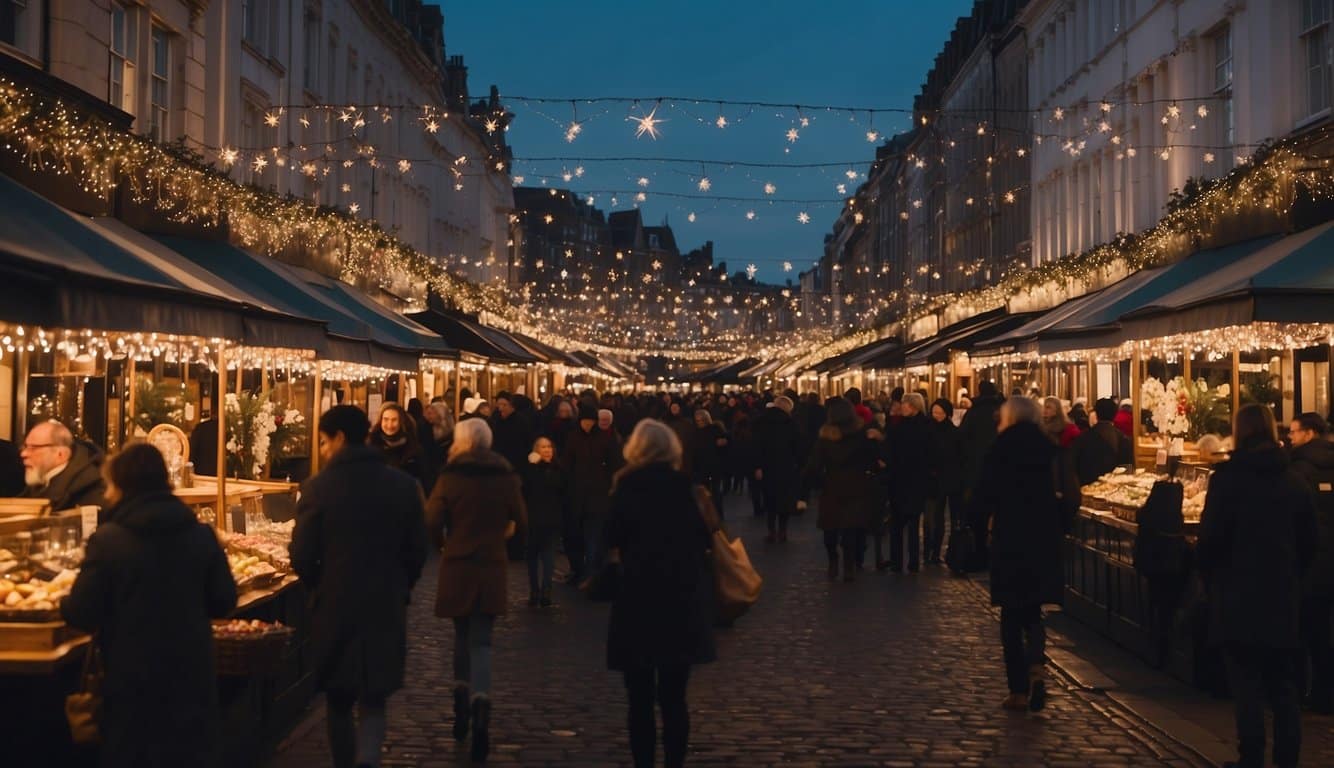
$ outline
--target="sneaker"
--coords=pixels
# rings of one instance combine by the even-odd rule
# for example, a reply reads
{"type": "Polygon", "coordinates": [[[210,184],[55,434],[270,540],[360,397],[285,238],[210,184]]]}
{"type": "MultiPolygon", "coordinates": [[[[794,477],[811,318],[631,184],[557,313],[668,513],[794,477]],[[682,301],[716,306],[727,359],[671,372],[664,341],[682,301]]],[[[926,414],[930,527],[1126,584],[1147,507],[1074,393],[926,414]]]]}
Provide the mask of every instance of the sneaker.
{"type": "Polygon", "coordinates": [[[1029,697],[1022,693],[1012,693],[1003,700],[1001,705],[1003,709],[1011,711],[1027,711],[1029,707],[1029,697]]]}

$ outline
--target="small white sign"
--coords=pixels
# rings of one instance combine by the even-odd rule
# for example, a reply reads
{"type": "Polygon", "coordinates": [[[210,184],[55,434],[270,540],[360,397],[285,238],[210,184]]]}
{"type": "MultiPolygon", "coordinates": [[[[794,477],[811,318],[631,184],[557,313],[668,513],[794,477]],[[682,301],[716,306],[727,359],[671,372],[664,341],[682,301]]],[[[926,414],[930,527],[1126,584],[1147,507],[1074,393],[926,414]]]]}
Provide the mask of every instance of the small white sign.
{"type": "Polygon", "coordinates": [[[97,527],[100,507],[93,505],[84,505],[79,508],[81,513],[81,520],[82,538],[86,541],[92,534],[97,527]]]}

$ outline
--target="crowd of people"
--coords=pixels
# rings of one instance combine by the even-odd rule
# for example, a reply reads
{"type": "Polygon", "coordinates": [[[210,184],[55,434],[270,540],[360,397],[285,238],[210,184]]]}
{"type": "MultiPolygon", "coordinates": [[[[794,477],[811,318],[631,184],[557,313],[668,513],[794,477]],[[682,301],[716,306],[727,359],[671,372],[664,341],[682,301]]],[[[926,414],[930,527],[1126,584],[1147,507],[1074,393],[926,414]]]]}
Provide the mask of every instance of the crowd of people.
{"type": "MultiPolygon", "coordinates": [[[[317,680],[327,696],[329,739],[335,766],[378,765],[388,696],[404,684],[408,600],[432,550],[440,552],[435,614],[453,623],[454,734],[481,763],[490,750],[492,628],[508,609],[507,562],[527,560],[529,607],[555,607],[558,553],[564,552],[571,600],[612,568],[619,573],[609,619],[607,664],[625,677],[633,764],[652,766],[656,749],[655,702],[661,712],[666,765],[683,765],[689,736],[686,688],[692,665],[713,661],[713,594],[708,555],[713,530],[746,510],[765,521],[767,546],[784,546],[793,517],[814,504],[831,580],[855,581],[868,567],[906,575],[946,563],[956,573],[988,571],[992,603],[1000,608],[1007,709],[1040,711],[1046,703],[1044,608],[1064,600],[1063,548],[1085,484],[1134,460],[1128,404],[1102,398],[1092,408],[1013,392],[1007,399],[988,381],[953,401],[899,389],[866,398],[856,388],[826,400],[792,391],[719,394],[563,393],[540,405],[521,394],[501,392],[489,402],[465,390],[457,418],[445,399],[384,406],[373,424],[356,406],[335,406],[317,424],[323,470],[303,485],[291,547],[292,565],[313,595],[311,621],[317,680]]],[[[1274,709],[1276,763],[1296,765],[1301,694],[1322,712],[1334,705],[1334,657],[1329,638],[1334,592],[1334,452],[1324,418],[1306,413],[1289,425],[1284,450],[1270,408],[1253,404],[1237,413],[1231,458],[1216,465],[1194,563],[1209,595],[1212,644],[1221,649],[1236,704],[1242,766],[1263,764],[1265,702],[1274,709]]],[[[179,709],[181,740],[140,738],[135,708],[211,690],[203,673],[143,682],[145,651],[120,648],[147,604],[189,602],[171,648],[152,646],[153,664],[169,657],[208,673],[206,621],[229,612],[236,599],[220,552],[171,494],[160,454],[134,445],[106,462],[54,421],[32,429],[20,452],[28,495],[60,496],[59,504],[105,503],[107,523],[88,541],[88,558],[63,611],[71,625],[96,631],[108,658],[108,700],[120,704],[112,764],[136,764],[171,752],[212,765],[217,705],[212,692],[179,709]],[[146,558],[179,577],[127,582],[116,575],[146,558]]]]}

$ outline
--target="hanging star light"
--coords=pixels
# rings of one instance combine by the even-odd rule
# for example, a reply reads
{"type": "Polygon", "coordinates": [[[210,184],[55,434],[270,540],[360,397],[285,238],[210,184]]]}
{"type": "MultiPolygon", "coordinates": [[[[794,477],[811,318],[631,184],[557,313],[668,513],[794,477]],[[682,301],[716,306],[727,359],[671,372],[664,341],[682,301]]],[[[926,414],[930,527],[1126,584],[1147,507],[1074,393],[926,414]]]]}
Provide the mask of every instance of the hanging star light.
{"type": "Polygon", "coordinates": [[[1126,151],[1126,155],[1131,158],[1134,158],[1137,154],[1137,150],[1133,147],[1129,147],[1126,151]]]}
{"type": "Polygon", "coordinates": [[[1111,127],[1110,123],[1104,120],[1099,122],[1098,127],[1099,132],[1106,133],[1111,132],[1111,127]]]}
{"type": "Polygon", "coordinates": [[[586,203],[589,207],[595,205],[595,198],[593,195],[589,195],[586,199],[586,203]]]}
{"type": "Polygon", "coordinates": [[[351,189],[350,183],[343,183],[340,188],[341,192],[346,193],[350,193],[351,189]]]}
{"type": "Polygon", "coordinates": [[[353,214],[357,214],[360,209],[359,203],[353,202],[348,207],[349,212],[353,214]]]}
{"type": "Polygon", "coordinates": [[[725,116],[719,115],[715,121],[715,124],[718,128],[723,129],[727,128],[729,124],[725,116]]]}
{"type": "Polygon", "coordinates": [[[837,194],[842,195],[847,195],[847,187],[845,183],[840,183],[836,185],[836,190],[837,194]]]}
{"type": "Polygon", "coordinates": [[[499,127],[499,123],[493,118],[488,118],[483,125],[484,128],[488,134],[494,134],[499,127]]]}
{"type": "Polygon", "coordinates": [[[1102,113],[1108,113],[1112,110],[1113,106],[1112,104],[1106,101],[1102,101],[1099,106],[1102,113]]]}
{"type": "Polygon", "coordinates": [[[398,162],[398,168],[400,172],[405,174],[410,171],[412,165],[410,161],[406,159],[400,159],[398,162]]]}
{"type": "Polygon", "coordinates": [[[1057,121],[1063,121],[1065,113],[1064,109],[1060,107],[1056,107],[1053,113],[1053,118],[1057,121]]]}
{"type": "Polygon", "coordinates": [[[650,180],[646,177],[639,177],[637,181],[637,185],[643,188],[649,187],[650,180]]]}
{"type": "Polygon", "coordinates": [[[310,122],[308,118],[304,114],[298,119],[303,128],[309,128],[310,122]]]}
{"type": "Polygon", "coordinates": [[[573,174],[567,170],[562,171],[562,181],[569,183],[573,178],[573,174]]]}
{"type": "Polygon", "coordinates": [[[706,176],[699,178],[697,186],[700,191],[707,192],[712,188],[711,180],[706,176]]]}
{"type": "Polygon", "coordinates": [[[354,130],[359,129],[365,126],[366,122],[363,115],[359,114],[356,118],[353,123],[354,130]]]}
{"type": "Polygon", "coordinates": [[[858,172],[853,169],[848,169],[845,173],[846,178],[850,180],[855,180],[858,176],[858,172]]]}
{"type": "Polygon", "coordinates": [[[436,134],[440,127],[439,123],[436,120],[432,119],[426,122],[425,126],[427,131],[432,134],[436,134]]]}
{"type": "Polygon", "coordinates": [[[784,272],[791,272],[793,269],[793,264],[789,261],[783,261],[782,267],[784,272]]]}
{"type": "Polygon", "coordinates": [[[264,118],[264,123],[269,127],[278,127],[280,120],[278,114],[270,112],[265,114],[264,118]]]}
{"type": "Polygon", "coordinates": [[[253,170],[257,172],[262,172],[264,168],[268,166],[268,161],[262,155],[255,157],[251,164],[253,170]]]}
{"type": "Polygon", "coordinates": [[[313,177],[318,173],[318,169],[315,163],[307,161],[301,167],[302,173],[309,177],[313,177]]]}
{"type": "Polygon", "coordinates": [[[237,150],[227,147],[225,147],[220,153],[220,159],[225,165],[229,167],[237,161],[239,154],[237,150]]]}
{"type": "Polygon", "coordinates": [[[565,135],[565,139],[567,143],[573,143],[576,138],[582,133],[582,123],[576,121],[572,121],[566,126],[565,135]]]}
{"type": "Polygon", "coordinates": [[[574,171],[574,175],[577,177],[583,177],[585,173],[585,170],[583,166],[577,166],[574,171]]]}
{"type": "Polygon", "coordinates": [[[745,215],[745,218],[749,221],[753,221],[756,216],[755,211],[751,210],[748,210],[745,215]]]}
{"type": "Polygon", "coordinates": [[[518,185],[524,184],[526,180],[526,176],[520,175],[515,175],[513,178],[513,184],[518,185]]]}
{"type": "Polygon", "coordinates": [[[1160,153],[1160,158],[1163,160],[1168,160],[1170,157],[1170,149],[1164,148],[1160,153]]]}
{"type": "Polygon", "coordinates": [[[763,189],[766,195],[772,195],[776,193],[776,185],[770,182],[766,182],[763,189]]]}
{"type": "Polygon", "coordinates": [[[635,134],[636,138],[640,138],[646,134],[656,141],[659,133],[659,127],[665,120],[656,118],[656,111],[658,107],[655,105],[648,115],[632,116],[626,119],[636,123],[636,129],[635,134]]]}
{"type": "Polygon", "coordinates": [[[645,202],[647,198],[646,193],[640,191],[635,197],[636,202],[645,202]]]}
{"type": "Polygon", "coordinates": [[[1214,153],[1210,152],[1206,152],[1203,156],[1204,163],[1210,164],[1214,162],[1216,158],[1214,153]]]}
{"type": "Polygon", "coordinates": [[[1014,203],[1016,199],[1016,194],[1012,191],[1007,191],[1004,195],[1004,201],[1007,203],[1014,203]]]}
{"type": "Polygon", "coordinates": [[[868,130],[865,134],[866,141],[869,143],[873,143],[879,140],[879,133],[874,130],[868,130]]]}
{"type": "Polygon", "coordinates": [[[1167,109],[1167,116],[1171,118],[1175,118],[1179,117],[1181,111],[1179,106],[1175,104],[1171,104],[1167,109]]]}
{"type": "Polygon", "coordinates": [[[1197,109],[1197,114],[1200,118],[1204,118],[1208,116],[1209,112],[1208,107],[1204,104],[1200,104],[1197,109]]]}
{"type": "Polygon", "coordinates": [[[348,159],[343,161],[343,168],[351,168],[354,164],[354,160],[348,159]]]}
{"type": "Polygon", "coordinates": [[[1110,140],[1112,144],[1116,145],[1120,145],[1123,139],[1118,135],[1113,135],[1110,140]]]}
{"type": "Polygon", "coordinates": [[[808,127],[810,123],[810,119],[804,116],[799,119],[799,123],[802,128],[808,127]]]}
{"type": "Polygon", "coordinates": [[[1026,155],[1027,151],[1026,149],[1021,147],[1016,150],[1016,155],[1021,158],[1022,158],[1026,155]]]}
{"type": "Polygon", "coordinates": [[[795,143],[799,138],[799,131],[795,127],[787,129],[786,135],[786,140],[790,143],[795,143]]]}
{"type": "Polygon", "coordinates": [[[687,216],[688,222],[693,223],[695,222],[697,218],[695,212],[690,212],[687,216]]]}
{"type": "Polygon", "coordinates": [[[807,212],[802,211],[797,215],[797,220],[802,224],[807,224],[810,222],[811,218],[807,212]]]}
{"type": "Polygon", "coordinates": [[[348,122],[351,118],[351,112],[348,110],[340,110],[339,114],[337,119],[341,122],[348,122]]]}

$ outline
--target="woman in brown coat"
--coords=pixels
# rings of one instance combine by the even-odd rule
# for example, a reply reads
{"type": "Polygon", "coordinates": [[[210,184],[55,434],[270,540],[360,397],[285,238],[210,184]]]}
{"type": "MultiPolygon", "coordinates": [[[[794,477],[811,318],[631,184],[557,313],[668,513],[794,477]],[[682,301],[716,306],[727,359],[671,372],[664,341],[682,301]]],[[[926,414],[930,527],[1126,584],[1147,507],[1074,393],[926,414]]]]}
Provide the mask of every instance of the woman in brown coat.
{"type": "Polygon", "coordinates": [[[491,450],[492,433],[484,418],[457,422],[447,464],[441,472],[427,506],[428,527],[438,547],[442,547],[436,616],[453,619],[456,635],[453,652],[455,721],[453,735],[459,742],[467,738],[471,719],[473,762],[484,762],[489,749],[491,635],[495,617],[506,613],[506,541],[526,519],[520,480],[506,460],[491,450]]]}

